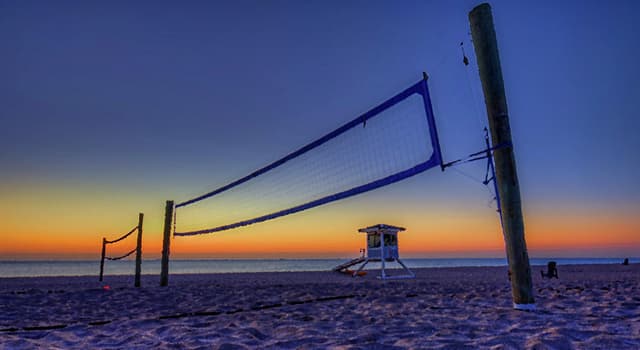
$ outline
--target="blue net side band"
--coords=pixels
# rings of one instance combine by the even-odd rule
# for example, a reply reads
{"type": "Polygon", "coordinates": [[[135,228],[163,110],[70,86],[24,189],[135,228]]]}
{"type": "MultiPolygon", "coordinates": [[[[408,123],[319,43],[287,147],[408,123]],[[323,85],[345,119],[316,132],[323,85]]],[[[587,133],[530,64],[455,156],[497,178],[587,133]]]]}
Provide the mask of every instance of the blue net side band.
{"type": "Polygon", "coordinates": [[[402,180],[425,171],[441,164],[434,151],[434,153],[429,160],[414,167],[372,182],[341,192],[318,199],[298,206],[255,218],[213,228],[187,232],[174,232],[174,236],[190,236],[218,232],[249,225],[262,222],[309,209],[318,206],[343,199],[388,185],[402,180]]]}
{"type": "Polygon", "coordinates": [[[183,207],[197,202],[221,193],[263,174],[327,142],[366,121],[375,117],[382,112],[416,93],[422,95],[427,116],[430,132],[431,142],[437,162],[441,164],[441,159],[439,143],[427,85],[425,80],[421,80],[393,97],[333,131],[274,162],[262,168],[257,170],[246,176],[235,181],[210,192],[183,202],[176,204],[176,208],[183,207]]]}

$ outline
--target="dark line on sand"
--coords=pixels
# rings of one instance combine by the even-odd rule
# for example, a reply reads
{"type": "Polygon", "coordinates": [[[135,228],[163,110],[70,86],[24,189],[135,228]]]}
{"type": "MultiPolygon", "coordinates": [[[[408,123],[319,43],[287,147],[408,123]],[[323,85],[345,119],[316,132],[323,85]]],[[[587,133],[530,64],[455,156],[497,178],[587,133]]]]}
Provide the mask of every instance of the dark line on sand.
{"type": "Polygon", "coordinates": [[[361,297],[361,295],[349,294],[351,295],[345,295],[325,297],[321,297],[313,299],[299,300],[288,301],[281,303],[266,305],[255,306],[247,309],[239,308],[234,310],[224,311],[203,311],[160,316],[157,318],[161,320],[166,319],[173,319],[189,317],[204,316],[217,316],[222,314],[231,315],[239,313],[257,311],[278,308],[291,305],[298,305],[310,303],[349,299],[357,297],[361,297]]]}
{"type": "MultiPolygon", "coordinates": [[[[321,302],[350,299],[358,297],[363,297],[363,295],[348,294],[350,295],[343,295],[323,297],[312,299],[287,301],[287,302],[264,305],[256,306],[247,309],[239,308],[227,311],[202,311],[158,316],[155,320],[176,319],[189,317],[208,316],[216,316],[224,314],[231,315],[239,313],[257,311],[278,308],[293,305],[298,305],[310,303],[321,302]]],[[[21,330],[26,331],[38,331],[64,329],[64,328],[68,327],[68,324],[56,324],[58,325],[42,326],[32,326],[19,328],[15,327],[0,329],[0,332],[17,332],[21,330]]],[[[94,321],[86,323],[89,326],[101,326],[113,322],[113,320],[104,320],[102,321],[94,321]]]]}
{"type": "Polygon", "coordinates": [[[67,324],[59,324],[57,325],[43,326],[39,326],[23,327],[22,329],[26,331],[30,331],[49,330],[66,328],[67,326],[67,324]]]}

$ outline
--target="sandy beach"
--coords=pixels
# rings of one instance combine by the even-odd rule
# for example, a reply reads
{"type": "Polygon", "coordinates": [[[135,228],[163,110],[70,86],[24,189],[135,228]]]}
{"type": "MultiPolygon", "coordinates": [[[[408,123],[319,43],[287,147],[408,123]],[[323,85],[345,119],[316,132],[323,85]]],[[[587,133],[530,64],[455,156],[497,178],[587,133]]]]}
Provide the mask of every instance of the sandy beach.
{"type": "Polygon", "coordinates": [[[0,349],[58,348],[141,349],[151,348],[236,349],[270,348],[276,349],[529,349],[640,349],[640,264],[627,265],[570,265],[558,267],[560,278],[549,280],[540,278],[540,266],[534,266],[534,283],[537,301],[537,312],[513,311],[506,267],[476,267],[417,269],[417,279],[381,282],[375,278],[376,270],[361,279],[330,272],[308,272],[187,275],[170,275],[170,287],[158,287],[158,276],[143,276],[143,288],[133,288],[132,276],[107,276],[102,284],[94,277],[0,278],[0,349]]]}

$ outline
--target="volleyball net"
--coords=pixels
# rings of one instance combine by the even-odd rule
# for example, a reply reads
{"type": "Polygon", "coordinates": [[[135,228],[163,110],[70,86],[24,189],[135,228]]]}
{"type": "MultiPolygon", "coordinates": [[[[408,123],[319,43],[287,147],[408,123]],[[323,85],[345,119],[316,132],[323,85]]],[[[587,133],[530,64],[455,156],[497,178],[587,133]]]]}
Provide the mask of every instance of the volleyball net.
{"type": "Polygon", "coordinates": [[[270,220],[364,193],[402,180],[438,166],[442,166],[442,158],[426,78],[327,134],[290,153],[274,162],[232,182],[206,193],[176,204],[173,221],[174,236],[190,236],[219,232],[270,220]]]}
{"type": "Polygon", "coordinates": [[[117,238],[112,240],[108,240],[103,236],[100,267],[99,281],[103,281],[104,269],[104,264],[105,260],[112,261],[122,260],[136,253],[135,279],[134,283],[136,287],[140,286],[142,244],[142,231],[144,214],[140,212],[139,217],[138,224],[128,232],[117,238]],[[107,256],[106,251],[107,245],[117,243],[124,240],[132,235],[133,233],[137,233],[136,238],[136,243],[134,248],[126,253],[118,256],[107,256]]]}

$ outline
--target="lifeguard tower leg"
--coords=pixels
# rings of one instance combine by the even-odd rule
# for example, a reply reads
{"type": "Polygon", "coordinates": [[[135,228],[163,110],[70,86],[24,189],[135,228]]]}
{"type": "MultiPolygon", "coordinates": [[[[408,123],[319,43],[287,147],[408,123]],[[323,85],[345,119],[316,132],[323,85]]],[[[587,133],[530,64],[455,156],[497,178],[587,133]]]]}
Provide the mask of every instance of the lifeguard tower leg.
{"type": "Polygon", "coordinates": [[[404,269],[411,277],[415,277],[415,273],[412,272],[400,259],[396,259],[396,260],[404,269]]]}

